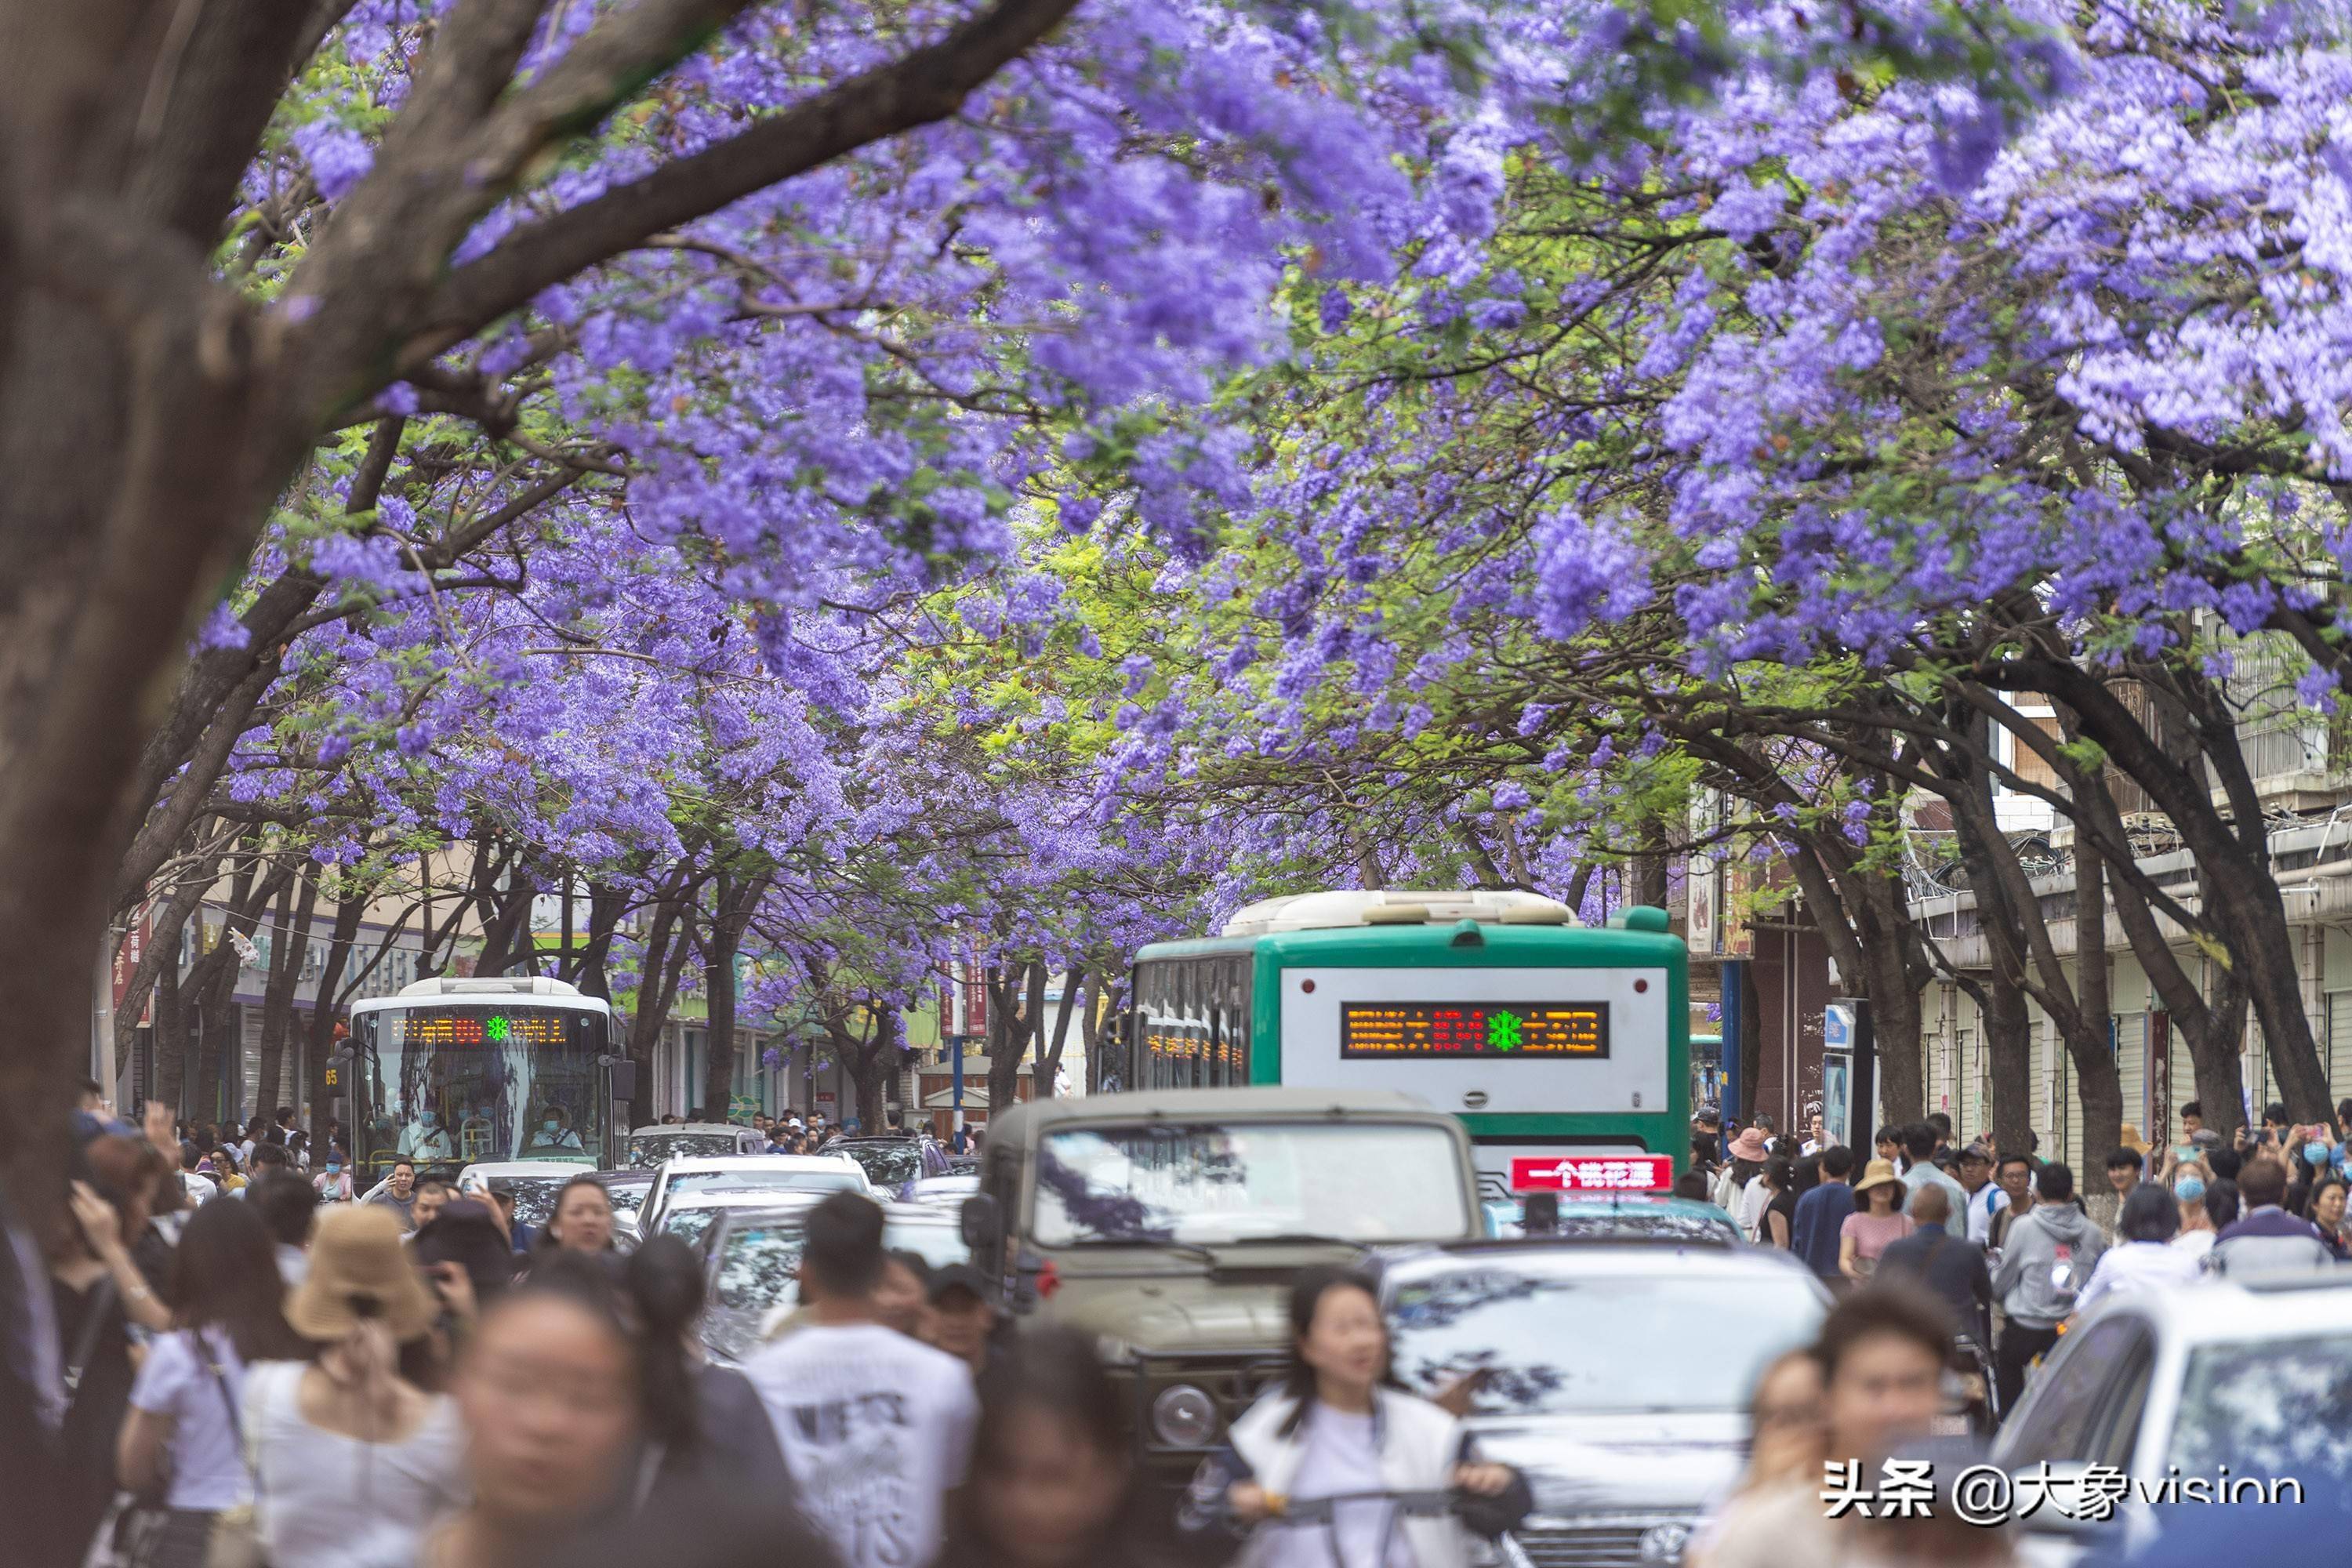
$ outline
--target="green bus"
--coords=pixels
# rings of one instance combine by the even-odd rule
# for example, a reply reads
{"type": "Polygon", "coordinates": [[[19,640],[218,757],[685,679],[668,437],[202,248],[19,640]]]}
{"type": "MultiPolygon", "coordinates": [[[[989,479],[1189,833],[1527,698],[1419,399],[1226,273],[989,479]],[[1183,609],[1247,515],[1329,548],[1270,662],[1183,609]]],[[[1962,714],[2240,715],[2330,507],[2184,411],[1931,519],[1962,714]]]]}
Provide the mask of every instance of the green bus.
{"type": "Polygon", "coordinates": [[[1460,1117],[1469,1130],[1486,1196],[1497,1199],[1533,1191],[1654,1190],[1670,1185],[1689,1148],[1690,1098],[1686,951],[1658,908],[1633,907],[1601,929],[1579,926],[1565,905],[1529,893],[1325,891],[1265,900],[1239,910],[1219,937],[1154,944],[1139,951],[1131,973],[1124,1048],[1102,1075],[1099,1090],[1255,1085],[1402,1090],[1460,1117]]]}

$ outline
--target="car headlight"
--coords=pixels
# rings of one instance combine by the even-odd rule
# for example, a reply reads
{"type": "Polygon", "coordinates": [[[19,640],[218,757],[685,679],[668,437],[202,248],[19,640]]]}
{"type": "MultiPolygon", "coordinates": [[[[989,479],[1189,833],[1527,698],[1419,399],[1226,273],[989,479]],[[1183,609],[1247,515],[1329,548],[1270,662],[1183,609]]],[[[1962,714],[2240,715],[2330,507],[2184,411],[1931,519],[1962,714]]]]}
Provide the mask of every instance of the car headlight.
{"type": "Polygon", "coordinates": [[[1638,1550],[1640,1560],[1645,1563],[1673,1563],[1681,1561],[1690,1532],[1685,1524],[1669,1522],[1653,1526],[1644,1531],[1640,1539],[1638,1550]]]}
{"type": "Polygon", "coordinates": [[[1192,1384],[1177,1384],[1160,1392],[1151,1405],[1151,1420],[1154,1435],[1162,1444],[1181,1447],[1204,1447],[1217,1431],[1219,1423],[1215,1403],[1206,1392],[1192,1384]]]}

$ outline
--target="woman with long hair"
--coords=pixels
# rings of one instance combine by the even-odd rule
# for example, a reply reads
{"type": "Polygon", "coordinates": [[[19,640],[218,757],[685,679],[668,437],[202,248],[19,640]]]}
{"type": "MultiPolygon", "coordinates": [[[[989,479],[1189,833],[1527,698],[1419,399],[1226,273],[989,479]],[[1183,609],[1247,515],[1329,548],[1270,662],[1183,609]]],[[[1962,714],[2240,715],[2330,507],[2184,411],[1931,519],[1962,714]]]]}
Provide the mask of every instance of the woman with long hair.
{"type": "Polygon", "coordinates": [[[163,1521],[142,1568],[202,1568],[218,1514],[251,1501],[252,1491],[243,1455],[240,1405],[247,1367],[257,1362],[298,1358],[308,1349],[287,1324],[271,1237],[259,1214],[247,1202],[215,1202],[199,1208],[186,1223],[173,1261],[173,1330],[152,1343],[129,1396],[130,1410],[117,1443],[120,1483],[135,1493],[148,1491],[168,1476],[163,1521]]]}
{"type": "Polygon", "coordinates": [[[691,1247],[675,1236],[656,1236],[631,1254],[618,1271],[622,1286],[641,1331],[638,1352],[646,1445],[639,1491],[655,1509],[676,1502],[689,1491],[732,1491],[781,1503],[793,1485],[772,1423],[754,1386],[739,1370],[710,1364],[691,1334],[705,1301],[705,1273],[691,1247]]]}
{"type": "Polygon", "coordinates": [[[55,1500],[60,1539],[86,1547],[104,1518],[117,1490],[115,1447],[132,1388],[131,1327],[160,1332],[172,1325],[163,1284],[169,1252],[149,1227],[157,1194],[169,1184],[167,1196],[177,1197],[177,1175],[152,1142],[121,1135],[102,1135],[81,1151],[88,1179],[71,1184],[68,1214],[47,1239],[50,1286],[68,1402],[58,1450],[64,1470],[64,1488],[55,1500]]]}
{"type": "Polygon", "coordinates": [[[256,1521],[263,1557],[273,1568],[409,1568],[428,1523],[463,1497],[463,1435],[453,1403],[426,1386],[438,1380],[427,1340],[437,1309],[407,1252],[398,1215],[382,1205],[343,1205],[320,1215],[303,1281],[287,1301],[289,1325],[317,1347],[313,1361],[261,1363],[247,1369],[242,1423],[255,1457],[256,1521]]]}
{"type": "Polygon", "coordinates": [[[1507,1467],[1479,1462],[1457,1417],[1399,1387],[1391,1376],[1389,1335],[1372,1281],[1347,1269],[1319,1266],[1301,1272],[1290,1298],[1291,1360],[1284,1383],[1234,1423],[1225,1451],[1205,1462],[1180,1517],[1180,1530],[1202,1538],[1252,1531],[1244,1555],[1249,1568],[1329,1568],[1335,1552],[1344,1568],[1463,1568],[1472,1558],[1471,1531],[1497,1535],[1527,1512],[1531,1501],[1526,1480],[1507,1467]],[[1359,1494],[1432,1491],[1462,1493],[1471,1503],[1461,1517],[1402,1516],[1394,1500],[1381,1498],[1335,1504],[1328,1521],[1258,1529],[1276,1518],[1278,1498],[1290,1504],[1359,1494]]]}
{"type": "Polygon", "coordinates": [[[1093,1337],[1070,1327],[1047,1325],[1024,1334],[978,1378],[980,1414],[972,1438],[971,1472],[950,1505],[949,1538],[938,1568],[1083,1568],[1097,1563],[1150,1568],[1175,1563],[1176,1555],[1152,1519],[1124,1428],[1124,1397],[1100,1364],[1093,1337]]]}

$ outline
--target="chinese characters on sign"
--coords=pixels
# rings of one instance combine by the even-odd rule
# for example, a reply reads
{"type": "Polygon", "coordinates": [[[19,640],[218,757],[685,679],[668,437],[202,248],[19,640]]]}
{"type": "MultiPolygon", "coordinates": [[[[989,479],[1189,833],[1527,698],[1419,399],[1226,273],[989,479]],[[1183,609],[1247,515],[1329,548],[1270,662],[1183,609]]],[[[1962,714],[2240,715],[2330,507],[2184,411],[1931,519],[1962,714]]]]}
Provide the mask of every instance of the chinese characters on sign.
{"type": "Polygon", "coordinates": [[[1673,1161],[1667,1156],[1627,1156],[1535,1157],[1513,1159],[1511,1166],[1511,1187],[1516,1192],[1614,1192],[1662,1190],[1673,1184],[1673,1161]]]}
{"type": "Polygon", "coordinates": [[[1340,1009],[1340,1053],[1343,1058],[1576,1058],[1596,1059],[1609,1057],[1608,1004],[1601,1002],[1556,1003],[1344,1003],[1340,1009]]]}

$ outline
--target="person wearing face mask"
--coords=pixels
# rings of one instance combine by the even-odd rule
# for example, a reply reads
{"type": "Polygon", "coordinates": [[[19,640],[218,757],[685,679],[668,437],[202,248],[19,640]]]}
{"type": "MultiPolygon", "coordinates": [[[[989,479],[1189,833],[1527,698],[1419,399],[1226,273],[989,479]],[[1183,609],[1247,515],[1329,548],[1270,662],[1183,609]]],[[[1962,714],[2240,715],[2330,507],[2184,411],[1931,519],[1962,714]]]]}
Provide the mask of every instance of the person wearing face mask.
{"type": "Polygon", "coordinates": [[[2179,1230],[2168,1245],[2200,1261],[2210,1250],[2217,1234],[2205,1203],[2209,1182],[2202,1163],[2180,1167],[2173,1179],[2172,1192],[2179,1207],[2179,1230]]]}
{"type": "Polygon", "coordinates": [[[320,1174],[313,1179],[312,1184],[322,1204],[352,1202],[354,1194],[352,1178],[345,1169],[343,1152],[339,1148],[331,1148],[320,1174]]]}
{"type": "Polygon", "coordinates": [[[559,1152],[583,1152],[583,1147],[578,1133],[570,1128],[568,1113],[559,1105],[550,1104],[544,1108],[541,1120],[530,1135],[523,1152],[525,1155],[559,1152]]]}
{"type": "Polygon", "coordinates": [[[448,1129],[441,1124],[437,1110],[427,1105],[404,1129],[398,1151],[399,1154],[421,1163],[455,1159],[456,1151],[448,1129]]]}

